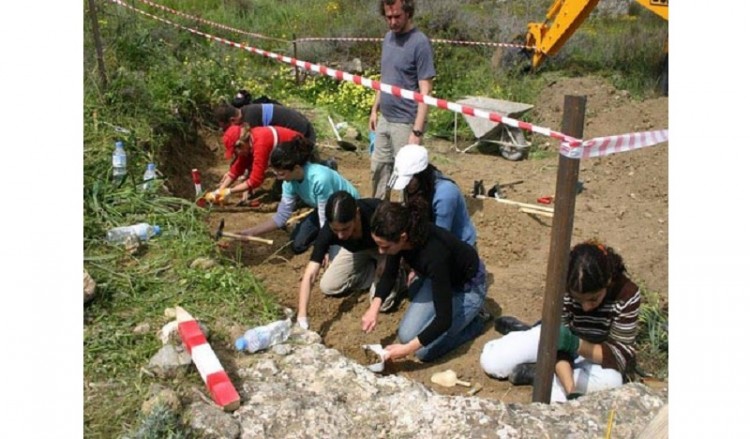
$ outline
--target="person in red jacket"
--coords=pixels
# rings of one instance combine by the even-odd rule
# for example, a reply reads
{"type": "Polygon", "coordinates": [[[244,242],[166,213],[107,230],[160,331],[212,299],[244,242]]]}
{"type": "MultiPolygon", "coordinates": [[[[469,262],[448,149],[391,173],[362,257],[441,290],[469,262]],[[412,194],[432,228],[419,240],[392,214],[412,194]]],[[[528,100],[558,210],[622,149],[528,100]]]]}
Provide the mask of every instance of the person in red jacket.
{"type": "Polygon", "coordinates": [[[247,124],[230,126],[223,135],[223,142],[226,149],[225,158],[232,160],[228,172],[224,174],[217,189],[212,193],[214,201],[223,202],[232,194],[242,193],[248,196],[252,195],[253,191],[262,185],[269,163],[271,152],[278,144],[290,141],[303,134],[287,128],[276,126],[252,127],[247,124]],[[248,176],[232,187],[231,185],[246,173],[250,172],[248,176]]]}

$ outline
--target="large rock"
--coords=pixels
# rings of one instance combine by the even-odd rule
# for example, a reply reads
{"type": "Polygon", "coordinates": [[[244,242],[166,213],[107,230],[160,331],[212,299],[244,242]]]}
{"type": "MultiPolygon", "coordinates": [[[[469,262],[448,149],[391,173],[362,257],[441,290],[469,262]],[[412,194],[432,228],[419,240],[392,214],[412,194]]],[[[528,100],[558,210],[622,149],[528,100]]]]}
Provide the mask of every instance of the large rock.
{"type": "Polygon", "coordinates": [[[177,347],[171,344],[165,344],[150,360],[147,368],[161,378],[171,378],[181,376],[185,374],[192,362],[190,354],[181,346],[177,347]]]}
{"type": "Polygon", "coordinates": [[[232,415],[226,413],[217,407],[200,402],[196,402],[190,405],[185,415],[187,422],[192,430],[198,433],[200,438],[209,439],[219,439],[227,438],[231,439],[239,437],[240,429],[238,422],[232,415]]]}
{"type": "Polygon", "coordinates": [[[615,410],[615,421],[611,437],[636,439],[666,403],[665,396],[640,384],[631,384],[609,391],[594,393],[564,404],[509,404],[477,397],[439,395],[421,384],[396,375],[379,376],[335,351],[322,345],[313,332],[295,330],[283,349],[273,349],[254,354],[242,354],[237,358],[235,386],[240,394],[242,405],[233,415],[224,414],[218,407],[199,405],[190,408],[191,426],[209,437],[272,438],[323,437],[496,438],[550,437],[555,438],[602,438],[606,433],[611,410],[615,410]]]}

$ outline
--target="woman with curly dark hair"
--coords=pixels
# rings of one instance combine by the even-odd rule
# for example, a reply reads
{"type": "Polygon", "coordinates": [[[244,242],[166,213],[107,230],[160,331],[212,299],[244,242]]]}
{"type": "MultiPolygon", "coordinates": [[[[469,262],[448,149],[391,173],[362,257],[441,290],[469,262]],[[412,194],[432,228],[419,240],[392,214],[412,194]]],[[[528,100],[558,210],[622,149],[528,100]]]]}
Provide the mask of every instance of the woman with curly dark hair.
{"type": "Polygon", "coordinates": [[[387,255],[384,271],[376,287],[375,296],[362,319],[362,329],[369,333],[376,327],[380,305],[396,283],[402,258],[424,281],[416,288],[410,289],[411,301],[398,327],[398,342],[386,347],[386,359],[395,359],[407,356],[413,353],[422,361],[433,361],[479,335],[482,331],[486,322],[480,315],[487,293],[485,267],[474,247],[462,241],[446,230],[430,223],[424,214],[424,209],[407,207],[399,204],[383,201],[374,212],[370,228],[372,236],[381,254],[387,255]]]}

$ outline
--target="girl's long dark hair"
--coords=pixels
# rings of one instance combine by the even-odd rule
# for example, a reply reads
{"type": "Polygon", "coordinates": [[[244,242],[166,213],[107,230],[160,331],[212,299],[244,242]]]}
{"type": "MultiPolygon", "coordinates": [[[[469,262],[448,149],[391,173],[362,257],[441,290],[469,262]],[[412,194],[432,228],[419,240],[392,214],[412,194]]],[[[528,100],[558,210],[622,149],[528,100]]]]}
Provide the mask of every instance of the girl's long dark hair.
{"type": "Polygon", "coordinates": [[[428,164],[425,169],[414,176],[418,184],[418,188],[416,192],[410,193],[405,189],[403,193],[405,204],[411,208],[419,208],[426,209],[423,213],[429,221],[434,222],[434,213],[432,208],[432,204],[434,196],[438,170],[433,164],[428,164]]]}
{"type": "Polygon", "coordinates": [[[566,284],[567,291],[583,294],[595,292],[607,287],[612,282],[617,283],[627,271],[621,256],[611,248],[593,239],[574,246],[570,253],[566,284]]]}
{"type": "Polygon", "coordinates": [[[398,242],[402,233],[406,233],[408,237],[408,242],[416,247],[421,247],[427,240],[429,233],[429,221],[425,218],[423,208],[412,208],[394,202],[386,201],[382,201],[375,211],[371,220],[371,232],[376,236],[391,242],[398,242]]]}

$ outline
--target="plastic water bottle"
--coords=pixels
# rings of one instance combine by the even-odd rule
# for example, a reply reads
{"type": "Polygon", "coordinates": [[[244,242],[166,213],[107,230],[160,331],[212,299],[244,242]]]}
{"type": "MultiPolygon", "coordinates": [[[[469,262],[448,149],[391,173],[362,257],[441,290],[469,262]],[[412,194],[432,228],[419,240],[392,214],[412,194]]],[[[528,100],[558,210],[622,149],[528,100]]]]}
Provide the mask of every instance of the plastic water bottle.
{"type": "Polygon", "coordinates": [[[126,153],[124,149],[124,145],[122,141],[117,141],[115,144],[115,149],[112,156],[113,176],[115,180],[120,180],[124,178],[127,172],[127,157],[126,153]]]}
{"type": "Polygon", "coordinates": [[[147,168],[144,174],[143,178],[144,182],[142,186],[143,190],[147,190],[154,186],[154,180],[156,177],[156,168],[154,163],[148,163],[147,168]]]}
{"type": "Polygon", "coordinates": [[[370,131],[369,134],[369,154],[372,155],[374,151],[375,141],[376,137],[376,133],[372,131],[370,131]]]}
{"type": "Polygon", "coordinates": [[[292,324],[291,319],[277,321],[264,326],[253,328],[248,330],[240,337],[235,342],[235,346],[237,350],[241,351],[245,350],[250,353],[265,349],[277,344],[282,343],[289,337],[292,324]]]}
{"type": "Polygon", "coordinates": [[[134,225],[118,227],[111,229],[107,232],[107,241],[114,244],[119,244],[123,243],[131,236],[137,237],[140,242],[145,242],[154,236],[158,236],[161,232],[159,225],[151,225],[147,223],[139,223],[134,225]]]}

